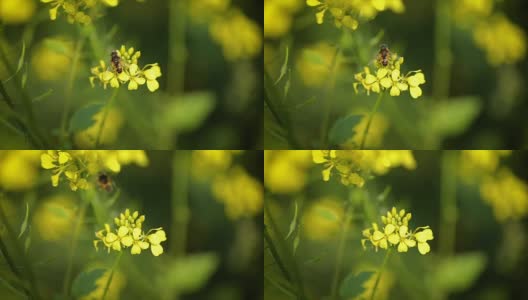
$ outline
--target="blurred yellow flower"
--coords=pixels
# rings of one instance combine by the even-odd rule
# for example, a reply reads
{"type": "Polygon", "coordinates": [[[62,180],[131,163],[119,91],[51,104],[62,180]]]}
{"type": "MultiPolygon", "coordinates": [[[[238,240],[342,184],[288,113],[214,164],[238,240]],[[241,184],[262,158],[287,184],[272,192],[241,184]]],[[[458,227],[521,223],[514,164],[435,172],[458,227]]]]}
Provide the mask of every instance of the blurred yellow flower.
{"type": "MultiPolygon", "coordinates": [[[[120,111],[112,107],[108,112],[108,114],[104,126],[101,133],[100,141],[100,145],[109,145],[113,144],[116,140],[118,136],[119,132],[123,125],[124,119],[120,111]]],[[[100,128],[104,113],[105,112],[101,111],[92,117],[96,121],[93,125],[86,129],[75,134],[74,141],[77,146],[82,149],[88,149],[94,147],[96,138],[100,128]]]]}
{"type": "Polygon", "coordinates": [[[71,69],[71,56],[68,54],[73,52],[73,43],[70,41],[60,37],[54,37],[52,38],[48,38],[38,45],[33,52],[31,60],[32,68],[38,78],[45,81],[63,80],[66,75],[71,69]],[[64,49],[64,53],[59,51],[59,47],[64,49]],[[55,45],[53,48],[48,45],[55,45]]]}
{"type": "MultiPolygon", "coordinates": [[[[67,16],[67,21],[72,24],[76,22],[82,24],[87,24],[92,22],[92,18],[85,13],[84,11],[95,6],[99,2],[93,1],[80,1],[76,0],[72,1],[58,0],[39,0],[43,3],[49,3],[51,7],[49,11],[50,20],[55,21],[60,13],[65,13],[67,16]]],[[[103,3],[110,2],[114,2],[111,0],[103,0],[103,3]]]]}
{"type": "Polygon", "coordinates": [[[279,38],[289,32],[292,25],[293,15],[302,8],[303,0],[264,0],[264,38],[279,38]]]}
{"type": "Polygon", "coordinates": [[[76,214],[76,208],[74,200],[71,196],[63,194],[57,194],[43,199],[41,204],[36,209],[33,216],[33,226],[41,239],[49,241],[67,241],[67,238],[71,233],[78,216],[76,214]]]}
{"type": "Polygon", "coordinates": [[[459,168],[462,179],[470,182],[477,178],[485,177],[493,174],[499,168],[501,158],[511,155],[512,151],[510,150],[463,150],[460,154],[460,164],[459,168]]]}
{"type": "Polygon", "coordinates": [[[322,241],[332,239],[339,230],[344,219],[344,211],[342,203],[343,202],[338,199],[330,197],[326,197],[317,200],[306,209],[302,217],[302,226],[303,232],[308,239],[322,241]]]}
{"type": "Polygon", "coordinates": [[[476,45],[486,52],[487,58],[490,64],[495,66],[503,64],[513,64],[525,58],[527,45],[526,35],[522,28],[513,23],[504,16],[500,14],[496,14],[489,18],[484,20],[478,24],[474,30],[473,35],[476,45]]]}
{"type": "Polygon", "coordinates": [[[37,183],[39,168],[38,161],[39,163],[40,151],[35,150],[33,151],[25,150],[2,150],[0,153],[0,187],[3,189],[8,191],[29,189],[37,183]]]}
{"type": "Polygon", "coordinates": [[[274,193],[284,193],[282,194],[293,193],[299,191],[305,186],[306,182],[308,169],[311,165],[311,155],[310,151],[302,150],[292,151],[264,150],[264,182],[267,189],[274,193]]]}
{"type": "MultiPolygon", "coordinates": [[[[368,139],[366,140],[365,147],[371,149],[380,147],[382,144],[384,136],[389,126],[389,122],[387,118],[382,114],[378,112],[377,114],[373,116],[368,135],[368,139]]],[[[368,118],[363,117],[359,123],[359,124],[354,127],[355,135],[348,142],[341,146],[344,148],[356,149],[360,147],[361,141],[361,133],[363,133],[366,127],[368,122],[368,118]]],[[[367,112],[363,111],[357,111],[353,113],[355,114],[361,113],[367,116],[367,112]]]]}
{"type": "MultiPolygon", "coordinates": [[[[313,87],[320,87],[325,84],[330,73],[330,66],[336,52],[335,47],[330,46],[327,42],[319,42],[315,44],[305,48],[296,59],[296,67],[301,79],[306,86],[313,87]]],[[[336,72],[339,72],[339,63],[336,67],[336,72]]]]}
{"type": "Polygon", "coordinates": [[[261,183],[248,174],[241,166],[235,166],[223,174],[221,174],[214,179],[212,185],[212,190],[217,200],[225,205],[225,210],[228,217],[232,219],[238,219],[244,217],[250,217],[255,216],[261,213],[263,204],[263,189],[261,183]]]}
{"type": "Polygon", "coordinates": [[[490,16],[493,10],[493,0],[459,0],[452,3],[454,4],[452,7],[454,18],[458,25],[462,25],[469,24],[486,17],[490,16]]]}
{"type": "Polygon", "coordinates": [[[224,55],[227,60],[233,61],[253,58],[260,54],[262,50],[262,30],[257,23],[247,17],[238,9],[232,8],[224,15],[214,19],[209,29],[212,39],[221,45],[224,55]]]}
{"type": "Polygon", "coordinates": [[[225,172],[231,165],[235,151],[225,150],[194,150],[192,153],[192,165],[191,172],[194,178],[200,180],[210,179],[212,177],[218,175],[218,173],[225,172]]]}
{"type": "MultiPolygon", "coordinates": [[[[114,270],[112,277],[112,279],[105,297],[105,299],[110,300],[117,300],[122,299],[121,294],[126,285],[126,278],[124,273],[114,270]]],[[[96,288],[86,295],[78,299],[80,300],[98,300],[102,299],[106,285],[108,281],[110,276],[111,270],[108,270],[100,277],[95,281],[96,288]]],[[[92,267],[88,270],[92,269],[101,268],[102,266],[97,265],[92,267]]]]}
{"type": "Polygon", "coordinates": [[[492,206],[494,215],[500,222],[504,222],[508,220],[516,220],[528,215],[528,185],[516,176],[507,168],[501,168],[495,176],[490,176],[485,179],[480,186],[480,190],[483,200],[487,203],[492,206]]]}
{"type": "Polygon", "coordinates": [[[20,24],[28,22],[33,16],[35,12],[36,8],[35,0],[0,0],[0,19],[6,24],[20,24]]]}
{"type": "MultiPolygon", "coordinates": [[[[391,289],[394,284],[394,275],[391,273],[386,271],[382,273],[377,286],[375,296],[373,300],[384,300],[389,299],[389,294],[391,289]]],[[[379,273],[375,272],[369,277],[369,279],[363,283],[362,287],[364,288],[363,292],[351,300],[361,300],[370,299],[375,285],[378,274],[379,273]]]]}

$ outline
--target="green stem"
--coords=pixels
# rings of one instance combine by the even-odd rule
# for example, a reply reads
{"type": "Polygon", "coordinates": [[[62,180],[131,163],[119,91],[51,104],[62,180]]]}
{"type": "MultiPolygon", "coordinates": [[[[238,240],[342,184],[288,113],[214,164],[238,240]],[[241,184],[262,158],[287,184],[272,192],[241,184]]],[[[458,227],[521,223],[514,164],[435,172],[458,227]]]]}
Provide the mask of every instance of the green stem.
{"type": "Polygon", "coordinates": [[[337,251],[335,267],[331,290],[331,299],[338,299],[338,289],[340,277],[340,272],[345,251],[346,245],[346,239],[348,232],[348,225],[351,220],[351,205],[347,203],[347,207],[345,213],[345,219],[342,225],[341,233],[340,237],[337,251]]]}
{"type": "Polygon", "coordinates": [[[108,115],[110,109],[114,102],[117,97],[118,92],[120,88],[115,88],[113,92],[111,97],[107,103],[105,107],[102,119],[101,124],[98,131],[95,143],[95,148],[97,148],[100,146],[103,128],[104,128],[108,115]]]}
{"type": "Polygon", "coordinates": [[[63,284],[63,295],[67,298],[69,297],[73,266],[73,261],[77,246],[77,242],[82,226],[83,221],[87,208],[90,202],[82,196],[82,203],[80,208],[79,213],[70,244],[70,251],[63,284]]]}
{"type": "Polygon", "coordinates": [[[117,267],[122,256],[124,252],[125,251],[120,251],[113,265],[112,264],[111,272],[105,286],[103,294],[101,299],[104,300],[107,294],[111,283],[114,275],[115,270],[117,267]]]}
{"type": "Polygon", "coordinates": [[[82,34],[79,29],[79,37],[76,43],[74,54],[72,59],[71,70],[65,90],[65,96],[63,110],[61,119],[60,136],[60,145],[63,145],[67,134],[66,130],[66,126],[69,112],[72,101],[73,95],[74,80],[76,75],[81,55],[82,50],[86,39],[83,33],[82,34]]]}
{"type": "Polygon", "coordinates": [[[324,106],[323,117],[321,125],[320,139],[320,143],[325,150],[328,145],[328,132],[330,114],[332,110],[333,97],[331,97],[332,90],[332,86],[335,80],[336,74],[336,69],[340,55],[342,50],[339,44],[336,48],[335,53],[332,59],[329,71],[329,76],[326,85],[324,94],[321,100],[324,106]]]}
{"type": "MultiPolygon", "coordinates": [[[[23,280],[22,274],[19,271],[16,267],[14,260],[11,257],[9,253],[6,245],[3,240],[2,236],[0,234],[0,251],[2,254],[13,274],[21,280],[23,280]]],[[[28,296],[31,295],[27,292],[29,291],[24,290],[28,296]]]]}
{"type": "MultiPolygon", "coordinates": [[[[305,293],[303,280],[297,264],[294,258],[292,253],[289,251],[289,247],[284,243],[284,236],[280,231],[274,220],[268,205],[268,201],[264,201],[264,207],[268,222],[268,226],[269,225],[276,238],[277,242],[278,249],[282,254],[283,259],[282,261],[286,264],[283,266],[288,266],[291,271],[292,278],[297,286],[297,295],[299,300],[303,300],[307,299],[305,293]]],[[[270,241],[271,239],[270,235],[269,237],[270,241]]]]}
{"type": "Polygon", "coordinates": [[[368,121],[364,131],[360,146],[360,150],[362,150],[365,148],[366,140],[368,134],[373,118],[379,107],[384,94],[385,93],[381,92],[380,93],[371,112],[370,112],[368,121]]]}
{"type": "Polygon", "coordinates": [[[388,248],[386,252],[382,265],[377,275],[376,279],[372,292],[370,299],[370,300],[374,300],[375,299],[375,295],[381,278],[383,272],[388,262],[391,251],[391,248],[388,248]]]}
{"type": "Polygon", "coordinates": [[[435,58],[434,71],[433,92],[433,96],[437,101],[448,97],[449,93],[450,77],[452,62],[452,55],[450,47],[451,41],[451,12],[450,1],[442,0],[436,0],[435,33],[435,58]]]}
{"type": "Polygon", "coordinates": [[[187,230],[190,217],[190,210],[188,204],[188,189],[191,164],[191,151],[175,151],[173,155],[172,166],[172,225],[171,229],[172,235],[170,239],[171,241],[171,249],[176,257],[185,255],[187,237],[187,230]]]}
{"type": "Polygon", "coordinates": [[[169,4],[169,66],[167,79],[168,83],[167,86],[172,93],[179,95],[183,94],[185,81],[185,67],[187,51],[186,48],[186,25],[188,0],[171,0],[169,4]]]}
{"type": "MultiPolygon", "coordinates": [[[[18,253],[20,256],[20,260],[25,271],[25,277],[29,283],[32,297],[29,298],[36,299],[40,299],[37,283],[30,262],[26,259],[25,252],[20,244],[19,244],[17,236],[13,228],[9,223],[2,206],[0,203],[0,220],[4,225],[6,229],[7,233],[9,237],[13,242],[15,253],[18,253]]],[[[14,262],[12,262],[14,268],[16,268],[14,262]]]]}
{"type": "Polygon", "coordinates": [[[439,238],[440,236],[439,247],[439,252],[444,255],[447,256],[451,255],[454,251],[456,232],[457,211],[456,194],[456,190],[457,178],[456,174],[457,170],[457,153],[453,151],[443,151],[441,170],[441,189],[440,193],[441,201],[441,224],[439,238]]]}
{"type": "Polygon", "coordinates": [[[289,281],[291,281],[291,276],[287,270],[279,254],[278,253],[277,249],[266,227],[264,229],[264,237],[265,239],[271,254],[277,264],[277,265],[283,274],[284,278],[289,281]]]}

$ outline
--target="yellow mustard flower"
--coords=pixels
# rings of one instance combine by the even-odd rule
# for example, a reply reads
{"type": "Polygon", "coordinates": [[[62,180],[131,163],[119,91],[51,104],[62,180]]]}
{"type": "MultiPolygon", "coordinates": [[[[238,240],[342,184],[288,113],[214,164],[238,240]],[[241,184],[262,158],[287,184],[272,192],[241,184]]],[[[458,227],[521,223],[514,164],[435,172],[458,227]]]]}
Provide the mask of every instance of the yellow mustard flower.
{"type": "Polygon", "coordinates": [[[425,77],[421,70],[412,71],[404,75],[401,74],[400,67],[404,62],[404,58],[393,53],[385,66],[376,60],[375,62],[376,70],[373,74],[368,66],[364,67],[364,71],[356,74],[354,78],[358,81],[353,84],[355,92],[358,93],[358,87],[362,86],[367,92],[369,95],[371,91],[375,93],[380,93],[385,90],[389,90],[390,96],[398,96],[402,93],[400,92],[409,90],[412,98],[415,99],[419,98],[422,94],[422,90],[420,86],[426,82],[425,77]]]}
{"type": "Polygon", "coordinates": [[[221,45],[225,58],[230,61],[234,61],[253,58],[260,54],[262,50],[262,30],[257,23],[245,16],[239,9],[231,8],[227,13],[214,19],[209,28],[209,31],[212,39],[221,45]]]}
{"type": "MultiPolygon", "coordinates": [[[[297,57],[295,61],[296,65],[296,69],[299,74],[302,81],[306,86],[313,87],[321,87],[327,83],[327,79],[330,74],[330,67],[336,53],[336,48],[325,42],[318,42],[303,49],[297,57]]],[[[337,61],[336,72],[339,72],[341,65],[337,61]]]]}
{"type": "Polygon", "coordinates": [[[528,184],[527,184],[516,176],[507,168],[502,168],[493,176],[489,176],[485,179],[483,181],[480,187],[480,192],[482,197],[485,202],[492,206],[494,215],[500,222],[504,222],[508,220],[517,220],[528,215],[528,184]]]}
{"type": "Polygon", "coordinates": [[[96,232],[95,235],[97,239],[93,241],[94,246],[98,251],[98,246],[101,242],[106,248],[109,253],[111,250],[120,251],[125,248],[131,248],[131,255],[136,255],[149,248],[151,249],[151,253],[155,256],[161,255],[164,251],[161,243],[167,240],[165,232],[161,227],[152,229],[145,233],[142,229],[142,225],[146,219],[144,215],[140,216],[138,211],[131,213],[129,209],[127,209],[113,220],[117,228],[111,228],[109,224],[105,224],[105,228],[96,232]]]}
{"type": "Polygon", "coordinates": [[[2,150],[0,153],[0,187],[7,191],[15,191],[28,189],[33,187],[37,184],[38,176],[38,164],[40,155],[40,151],[34,150],[2,150]]]}
{"type": "Polygon", "coordinates": [[[293,15],[300,10],[303,4],[303,0],[264,0],[264,37],[269,38],[278,38],[285,35],[291,28],[293,20],[293,15]]]}
{"type": "Polygon", "coordinates": [[[368,242],[376,249],[381,248],[386,250],[390,247],[396,247],[398,252],[407,252],[409,248],[417,247],[420,254],[424,255],[430,252],[430,248],[428,241],[433,240],[433,233],[429,226],[419,227],[412,231],[409,230],[409,222],[412,217],[412,215],[403,209],[398,211],[394,206],[386,215],[381,217],[383,228],[380,228],[377,223],[372,223],[372,227],[365,229],[362,233],[364,238],[361,242],[364,249],[366,249],[368,242]]]}
{"type": "Polygon", "coordinates": [[[32,69],[40,80],[47,81],[63,80],[64,76],[71,70],[71,55],[69,55],[74,49],[72,41],[64,38],[55,36],[55,37],[46,38],[43,42],[38,45],[32,53],[31,61],[32,69]],[[56,45],[59,47],[63,48],[68,52],[60,52],[57,50],[48,46],[47,43],[56,45]]]}
{"type": "Polygon", "coordinates": [[[316,17],[317,24],[322,24],[324,21],[326,12],[329,12],[334,19],[334,23],[336,27],[341,28],[343,26],[352,30],[356,30],[359,25],[359,18],[367,20],[374,18],[379,12],[389,9],[397,13],[402,13],[405,9],[401,0],[306,0],[306,5],[317,8],[316,17]]]}
{"type": "Polygon", "coordinates": [[[97,175],[103,171],[109,171],[115,173],[119,173],[122,165],[133,163],[143,166],[149,164],[145,154],[142,150],[75,150],[69,151],[53,150],[49,150],[41,154],[41,166],[52,171],[51,180],[53,186],[57,187],[62,176],[69,182],[70,188],[74,191],[79,189],[83,190],[88,189],[93,187],[91,177],[97,175]]]}
{"type": "Polygon", "coordinates": [[[92,22],[92,18],[84,12],[98,4],[96,1],[64,0],[41,0],[42,3],[48,3],[53,7],[49,9],[50,20],[57,20],[58,15],[62,12],[66,14],[68,22],[72,24],[76,22],[82,24],[87,24],[92,22]]]}
{"type": "Polygon", "coordinates": [[[308,177],[308,169],[311,165],[311,152],[306,150],[289,151],[273,150],[265,150],[264,155],[264,182],[266,187],[273,193],[287,194],[300,191],[305,185],[308,177]]]}
{"type": "Polygon", "coordinates": [[[235,156],[241,153],[240,151],[230,150],[194,150],[192,153],[192,167],[191,172],[194,178],[198,180],[206,180],[216,176],[220,173],[227,171],[230,167],[235,156]]]}
{"type": "Polygon", "coordinates": [[[137,51],[132,47],[127,49],[123,44],[120,49],[112,51],[108,67],[104,60],[100,60],[99,65],[92,67],[91,72],[92,76],[88,77],[93,88],[95,85],[95,81],[99,81],[106,90],[107,85],[113,88],[119,88],[121,84],[126,84],[128,81],[128,90],[137,90],[139,86],[146,83],[149,91],[153,92],[160,88],[157,79],[162,76],[161,69],[157,63],[145,65],[141,70],[138,65],[138,61],[141,55],[141,51],[137,51]]]}
{"type": "Polygon", "coordinates": [[[58,194],[42,199],[42,203],[37,207],[32,218],[33,228],[35,228],[40,238],[47,241],[53,241],[62,242],[67,240],[67,238],[71,232],[77,218],[75,202],[71,196],[64,194],[58,194]]]}
{"type": "Polygon", "coordinates": [[[452,10],[454,18],[457,24],[463,26],[472,24],[476,21],[481,20],[485,18],[490,16],[493,12],[494,0],[459,0],[453,2],[452,10]]]}
{"type": "Polygon", "coordinates": [[[323,180],[328,181],[333,170],[336,170],[341,179],[341,183],[345,185],[354,185],[362,187],[368,174],[373,173],[377,175],[382,175],[387,173],[390,169],[402,166],[408,169],[414,169],[416,165],[412,152],[408,150],[316,150],[312,150],[313,160],[315,164],[323,164],[324,168],[322,172],[323,180]]]}
{"type": "Polygon", "coordinates": [[[503,64],[513,64],[522,60],[526,55],[527,44],[526,35],[522,28],[513,23],[504,16],[500,14],[496,14],[489,18],[480,22],[475,28],[473,34],[476,45],[486,52],[487,59],[490,64],[495,66],[503,64]]]}
{"type": "Polygon", "coordinates": [[[239,166],[235,166],[229,170],[224,174],[218,175],[213,181],[212,190],[218,201],[224,203],[227,216],[232,219],[238,219],[244,217],[251,217],[261,213],[263,204],[263,188],[260,182],[255,179],[245,171],[245,169],[239,166]]]}
{"type": "Polygon", "coordinates": [[[325,197],[317,200],[304,211],[302,219],[302,227],[304,235],[310,240],[323,241],[333,238],[339,231],[344,220],[344,210],[341,200],[331,197],[325,197]]]}
{"type": "Polygon", "coordinates": [[[20,24],[28,22],[33,16],[36,10],[36,6],[34,0],[2,0],[0,3],[0,19],[6,24],[20,24]]]}
{"type": "Polygon", "coordinates": [[[476,179],[480,179],[494,174],[499,167],[501,158],[511,155],[512,151],[510,150],[464,150],[460,152],[460,159],[461,163],[459,167],[460,175],[463,180],[468,182],[472,182],[476,179]]]}

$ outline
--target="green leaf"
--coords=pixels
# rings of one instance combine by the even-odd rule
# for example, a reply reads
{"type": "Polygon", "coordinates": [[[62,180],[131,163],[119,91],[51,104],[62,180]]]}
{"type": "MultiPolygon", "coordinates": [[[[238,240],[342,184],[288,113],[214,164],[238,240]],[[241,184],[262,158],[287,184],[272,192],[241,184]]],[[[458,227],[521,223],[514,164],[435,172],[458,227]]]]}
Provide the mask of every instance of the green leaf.
{"type": "Polygon", "coordinates": [[[340,145],[345,143],[354,136],[355,132],[353,129],[360,122],[363,117],[362,115],[349,115],[342,118],[338,119],[330,130],[329,135],[329,140],[331,145],[340,145]]]}
{"type": "Polygon", "coordinates": [[[329,221],[335,222],[338,221],[338,218],[335,213],[328,209],[323,207],[319,207],[318,209],[317,207],[317,214],[322,217],[329,221]]]}
{"type": "Polygon", "coordinates": [[[288,70],[289,52],[289,48],[286,44],[285,51],[285,58],[283,64],[281,68],[279,77],[278,78],[275,82],[274,84],[276,85],[286,74],[288,70]]]}
{"type": "Polygon", "coordinates": [[[26,209],[25,216],[20,228],[20,232],[18,236],[19,239],[25,232],[28,226],[29,210],[29,205],[26,201],[26,209]]]}
{"type": "Polygon", "coordinates": [[[339,294],[341,298],[348,299],[353,298],[361,294],[365,290],[364,283],[375,273],[371,272],[363,272],[356,274],[350,273],[342,282],[340,287],[339,294]]]}
{"type": "Polygon", "coordinates": [[[480,253],[468,253],[448,258],[446,258],[438,264],[433,273],[433,282],[435,282],[435,287],[442,290],[447,293],[452,292],[458,292],[466,290],[471,287],[485,268],[487,261],[486,256],[480,253]]]}
{"type": "Polygon", "coordinates": [[[429,134],[436,134],[445,137],[458,135],[464,132],[471,124],[479,114],[482,106],[480,99],[476,97],[460,97],[458,98],[450,98],[449,101],[439,102],[432,108],[431,113],[427,122],[429,124],[431,131],[429,134]]]}
{"type": "Polygon", "coordinates": [[[42,100],[52,94],[53,94],[54,90],[50,88],[51,89],[49,89],[45,92],[39,95],[32,99],[32,102],[38,102],[42,100]]]}
{"type": "Polygon", "coordinates": [[[97,288],[96,281],[103,276],[107,269],[98,268],[88,271],[84,271],[79,274],[74,281],[72,285],[72,294],[76,299],[86,295],[93,291],[97,288]]]}
{"type": "Polygon", "coordinates": [[[202,254],[196,254],[187,256],[183,258],[177,259],[171,262],[166,266],[166,270],[158,280],[159,286],[163,287],[164,291],[171,300],[176,293],[188,293],[198,290],[205,285],[218,266],[219,260],[215,254],[209,253],[204,253],[202,254]]]}
{"type": "Polygon", "coordinates": [[[289,231],[285,238],[286,239],[288,239],[295,230],[297,226],[298,210],[298,204],[296,200],[294,203],[294,215],[292,220],[290,223],[289,231]]]}
{"type": "Polygon", "coordinates": [[[22,68],[24,64],[26,48],[25,41],[22,41],[22,47],[21,54],[18,61],[17,68],[15,72],[16,73],[18,73],[22,68]]]}
{"type": "Polygon", "coordinates": [[[95,124],[94,116],[102,110],[104,106],[104,103],[91,103],[81,108],[75,112],[70,121],[70,131],[75,132],[84,130],[90,127],[95,124]]]}
{"type": "Polygon", "coordinates": [[[160,117],[160,122],[161,128],[167,128],[175,131],[179,133],[192,131],[198,128],[205,120],[213,110],[215,106],[215,99],[213,94],[205,92],[197,92],[195,93],[190,93],[185,95],[181,98],[170,102],[165,109],[163,114],[160,117]]]}
{"type": "Polygon", "coordinates": [[[294,239],[293,246],[293,255],[295,255],[295,254],[300,242],[300,235],[297,233],[294,239]]]}

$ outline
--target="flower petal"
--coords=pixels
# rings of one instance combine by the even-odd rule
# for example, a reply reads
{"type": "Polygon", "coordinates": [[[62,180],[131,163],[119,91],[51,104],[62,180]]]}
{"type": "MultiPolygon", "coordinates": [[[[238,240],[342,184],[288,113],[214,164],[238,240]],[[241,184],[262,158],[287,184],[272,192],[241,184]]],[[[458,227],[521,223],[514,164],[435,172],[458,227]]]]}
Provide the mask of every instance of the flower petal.
{"type": "Polygon", "coordinates": [[[428,254],[426,253],[430,252],[430,247],[427,242],[426,244],[425,242],[423,243],[418,243],[418,248],[419,252],[423,255],[428,254]]]}
{"type": "Polygon", "coordinates": [[[412,98],[416,99],[420,97],[422,95],[422,91],[421,88],[413,86],[411,86],[410,89],[410,93],[412,97],[412,98]]]}

